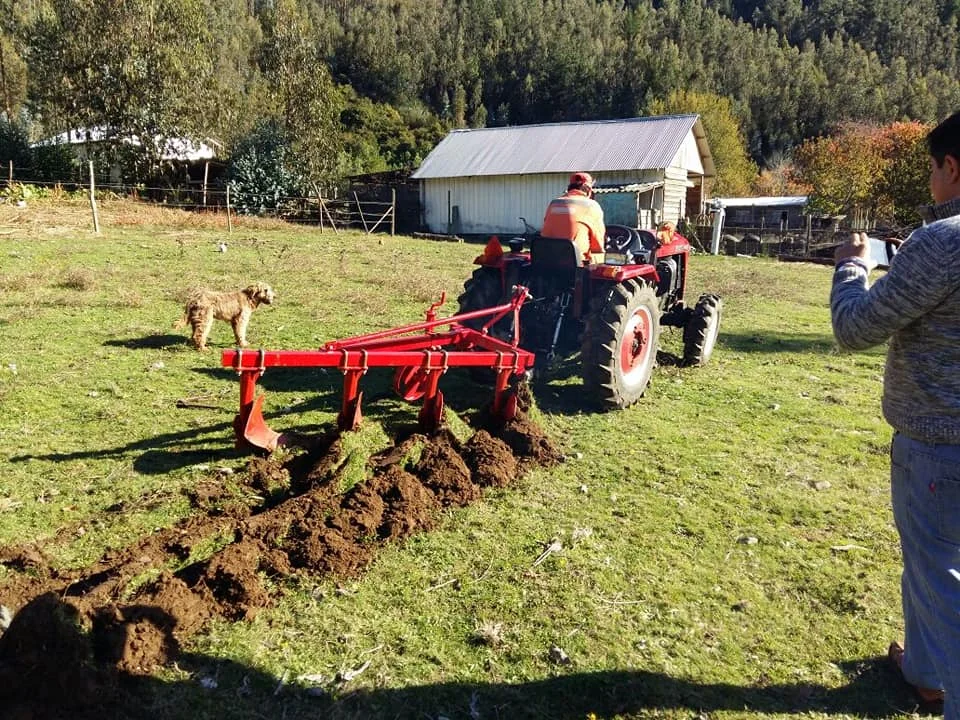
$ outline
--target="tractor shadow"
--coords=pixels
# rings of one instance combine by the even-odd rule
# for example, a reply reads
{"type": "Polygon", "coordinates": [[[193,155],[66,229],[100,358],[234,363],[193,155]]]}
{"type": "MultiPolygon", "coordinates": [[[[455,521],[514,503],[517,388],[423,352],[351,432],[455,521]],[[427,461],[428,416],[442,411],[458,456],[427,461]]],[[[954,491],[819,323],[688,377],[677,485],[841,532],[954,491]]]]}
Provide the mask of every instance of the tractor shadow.
{"type": "Polygon", "coordinates": [[[877,657],[834,661],[847,680],[840,688],[800,682],[756,685],[698,682],[643,669],[569,672],[558,670],[550,677],[515,683],[491,682],[445,682],[394,688],[353,688],[334,673],[312,676],[323,685],[280,678],[243,663],[198,653],[183,652],[172,632],[175,623],[161,607],[138,606],[140,616],[155,625],[178,670],[176,680],[130,675],[118,669],[111,656],[74,622],[68,622],[72,610],[51,593],[36,598],[18,612],[5,635],[0,635],[0,669],[7,669],[9,682],[0,687],[0,702],[17,717],[134,718],[157,715],[167,718],[222,717],[241,718],[405,718],[444,717],[454,720],[482,717],[543,718],[574,720],[678,711],[700,717],[719,712],[768,715],[819,713],[877,719],[899,717],[916,709],[903,682],[896,682],[885,658],[877,657]],[[67,652],[75,663],[52,657],[35,667],[31,646],[42,644],[67,652]],[[60,693],[42,692],[48,686],[60,688],[60,693]]]}
{"type": "MultiPolygon", "coordinates": [[[[599,414],[606,411],[592,398],[586,397],[583,382],[580,377],[581,367],[579,353],[577,355],[557,361],[547,372],[536,377],[532,385],[533,394],[536,400],[538,408],[545,413],[562,415],[599,414]]],[[[668,351],[660,350],[657,354],[657,364],[659,368],[668,367],[685,368],[682,357],[668,351]]],[[[656,380],[657,369],[655,367],[652,381],[656,380]]]]}
{"type": "Polygon", "coordinates": [[[721,330],[722,343],[724,350],[731,352],[756,353],[793,353],[827,355],[837,353],[837,345],[834,336],[820,333],[774,332],[732,334],[721,330]]]}

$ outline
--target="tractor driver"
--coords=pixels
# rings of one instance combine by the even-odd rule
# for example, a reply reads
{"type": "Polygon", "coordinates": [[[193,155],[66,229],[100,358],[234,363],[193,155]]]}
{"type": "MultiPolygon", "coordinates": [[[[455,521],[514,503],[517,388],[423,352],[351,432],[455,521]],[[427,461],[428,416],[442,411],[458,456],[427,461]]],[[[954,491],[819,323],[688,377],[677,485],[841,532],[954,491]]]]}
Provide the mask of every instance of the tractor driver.
{"type": "Polygon", "coordinates": [[[576,172],[571,175],[567,190],[564,194],[550,202],[546,212],[541,233],[542,237],[566,239],[574,241],[584,262],[589,263],[594,261],[593,254],[603,254],[606,232],[602,207],[594,200],[594,180],[590,174],[585,172],[576,172]]]}

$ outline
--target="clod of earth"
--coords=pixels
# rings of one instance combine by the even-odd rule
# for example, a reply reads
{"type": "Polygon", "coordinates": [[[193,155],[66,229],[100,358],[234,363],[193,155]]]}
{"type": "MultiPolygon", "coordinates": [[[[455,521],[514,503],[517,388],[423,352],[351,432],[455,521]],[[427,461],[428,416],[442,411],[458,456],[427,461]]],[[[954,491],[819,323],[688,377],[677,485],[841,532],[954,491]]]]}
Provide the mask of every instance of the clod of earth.
{"type": "Polygon", "coordinates": [[[445,508],[465,506],[480,498],[484,488],[508,486],[531,464],[553,464],[563,457],[544,434],[522,411],[513,421],[478,431],[463,444],[444,429],[430,436],[415,435],[370,459],[370,477],[341,494],[343,447],[337,434],[315,439],[304,452],[286,459],[252,458],[246,473],[200,481],[189,493],[195,513],[173,527],[156,532],[82,570],[57,570],[35,544],[0,549],[0,563],[11,571],[0,589],[0,602],[16,614],[0,637],[0,706],[20,717],[102,717],[102,710],[137,702],[126,694],[124,678],[146,675],[177,657],[181,642],[198,632],[214,617],[245,621],[273,604],[283,583],[263,583],[264,576],[280,580],[297,574],[354,576],[369,564],[378,547],[436,526],[445,508]],[[213,540],[216,551],[173,572],[213,540]],[[130,581],[149,577],[137,587],[130,581]]]}

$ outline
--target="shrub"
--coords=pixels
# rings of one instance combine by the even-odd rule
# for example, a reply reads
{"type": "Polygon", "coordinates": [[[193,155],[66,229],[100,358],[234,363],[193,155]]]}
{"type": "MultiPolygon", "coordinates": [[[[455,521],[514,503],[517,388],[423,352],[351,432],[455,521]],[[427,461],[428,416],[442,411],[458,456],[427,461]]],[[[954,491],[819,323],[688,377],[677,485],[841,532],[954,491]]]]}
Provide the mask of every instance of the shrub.
{"type": "Polygon", "coordinates": [[[275,120],[267,120],[259,125],[248,135],[240,140],[233,152],[229,175],[229,182],[233,205],[239,213],[260,215],[268,211],[281,209],[287,199],[301,194],[303,178],[297,171],[288,136],[275,120]]]}
{"type": "Polygon", "coordinates": [[[72,179],[83,183],[79,170],[78,161],[71,145],[44,145],[31,148],[31,178],[39,182],[54,183],[72,179]]]}
{"type": "Polygon", "coordinates": [[[15,169],[29,170],[31,163],[31,154],[29,142],[26,130],[17,124],[0,116],[0,160],[6,169],[12,159],[15,169]]]}

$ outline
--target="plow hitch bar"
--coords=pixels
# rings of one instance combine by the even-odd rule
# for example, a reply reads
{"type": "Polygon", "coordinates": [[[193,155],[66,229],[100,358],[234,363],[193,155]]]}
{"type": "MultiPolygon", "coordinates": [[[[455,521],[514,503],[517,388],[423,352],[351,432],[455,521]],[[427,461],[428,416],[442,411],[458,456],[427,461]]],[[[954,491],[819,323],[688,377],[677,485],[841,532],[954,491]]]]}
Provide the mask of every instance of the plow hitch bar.
{"type": "Polygon", "coordinates": [[[400,397],[410,402],[423,401],[418,420],[423,430],[435,430],[443,421],[444,401],[439,386],[440,377],[451,367],[491,368],[495,371],[493,415],[504,421],[514,418],[517,410],[516,386],[510,382],[512,377],[519,379],[534,365],[534,354],[519,348],[519,310],[529,294],[526,287],[516,286],[509,303],[437,319],[437,310],[445,300],[445,294],[427,310],[424,322],[329,342],[317,350],[254,350],[234,349],[222,351],[221,366],[234,369],[240,376],[240,410],[233,423],[238,447],[249,446],[271,451],[283,443],[283,436],[268,427],[263,416],[263,395],[256,394],[256,382],[268,367],[314,367],[335,368],[343,372],[343,395],[337,423],[340,430],[355,430],[362,420],[360,378],[372,367],[396,367],[393,386],[400,397]],[[488,335],[489,328],[509,314],[513,315],[513,337],[509,342],[488,335]],[[487,318],[478,330],[467,326],[463,322],[487,318]]]}

